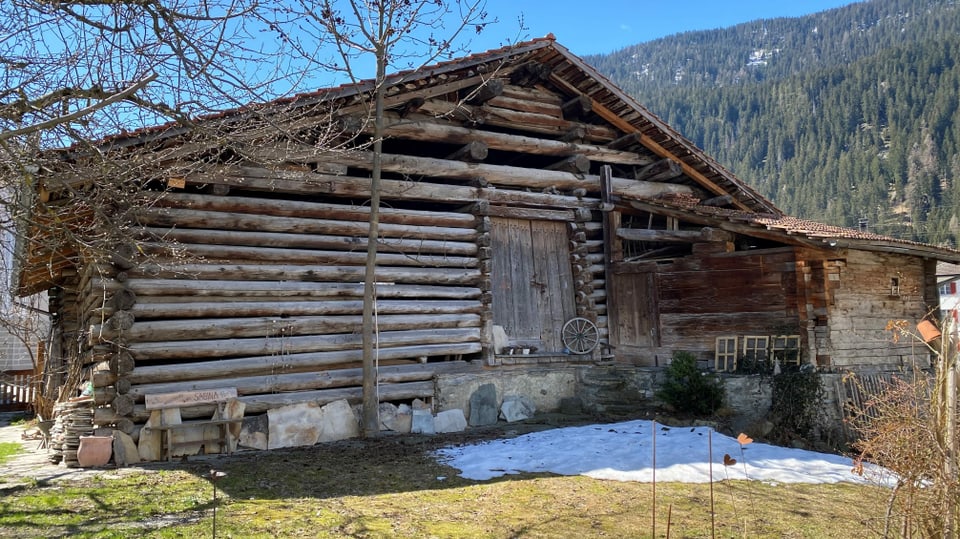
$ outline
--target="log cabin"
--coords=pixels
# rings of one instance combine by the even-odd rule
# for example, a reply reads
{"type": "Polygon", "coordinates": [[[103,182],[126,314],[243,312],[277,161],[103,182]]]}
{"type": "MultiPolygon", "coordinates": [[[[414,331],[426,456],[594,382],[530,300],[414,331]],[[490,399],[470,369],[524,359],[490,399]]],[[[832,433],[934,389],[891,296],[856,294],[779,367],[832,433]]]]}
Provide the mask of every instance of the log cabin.
{"type": "MultiPolygon", "coordinates": [[[[938,305],[936,261],[960,262],[959,251],[791,218],[549,36],[391,76],[387,80],[376,307],[380,401],[400,402],[434,397],[436,376],[524,368],[587,368],[599,362],[664,366],[675,351],[689,351],[717,371],[741,371],[762,360],[827,369],[899,366],[916,352],[910,342],[894,343],[887,328],[892,319],[920,320],[938,305]]],[[[128,213],[130,225],[109,258],[49,247],[49,239],[35,230],[17,277],[20,294],[49,293],[54,329],[46,370],[61,374],[49,387],[87,379],[93,387],[95,424],[135,434],[148,418],[147,395],[234,387],[248,418],[290,404],[361,399],[361,312],[373,152],[369,149],[372,82],[360,82],[263,105],[256,115],[237,109],[197,121],[223,131],[243,123],[262,122],[228,145],[193,141],[177,126],[149,127],[102,142],[102,152],[120,162],[160,153],[143,188],[162,195],[128,213]],[[318,133],[334,125],[340,130],[321,144],[318,133]],[[282,107],[283,120],[261,120],[282,107]]],[[[55,167],[38,172],[36,212],[71,213],[67,189],[57,189],[55,167]]]]}

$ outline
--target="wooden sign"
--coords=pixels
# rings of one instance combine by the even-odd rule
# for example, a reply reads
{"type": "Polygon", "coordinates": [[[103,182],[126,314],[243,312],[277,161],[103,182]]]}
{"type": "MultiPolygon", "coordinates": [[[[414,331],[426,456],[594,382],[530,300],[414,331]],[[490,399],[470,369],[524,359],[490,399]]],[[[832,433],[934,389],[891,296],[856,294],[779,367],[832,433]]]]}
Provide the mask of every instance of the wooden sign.
{"type": "Polygon", "coordinates": [[[237,397],[237,392],[236,388],[216,388],[218,389],[183,391],[169,393],[149,394],[145,395],[145,405],[147,410],[153,410],[167,408],[182,407],[214,403],[237,397]]]}

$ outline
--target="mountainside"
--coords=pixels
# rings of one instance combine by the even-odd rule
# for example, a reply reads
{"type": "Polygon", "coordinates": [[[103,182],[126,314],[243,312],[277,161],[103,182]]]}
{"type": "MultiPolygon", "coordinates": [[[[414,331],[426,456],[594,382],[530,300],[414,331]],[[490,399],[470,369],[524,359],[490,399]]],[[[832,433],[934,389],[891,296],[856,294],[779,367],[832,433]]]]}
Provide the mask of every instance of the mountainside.
{"type": "Polygon", "coordinates": [[[720,30],[680,34],[585,59],[651,110],[790,214],[908,239],[957,246],[960,231],[960,5],[954,0],[874,0],[799,18],[760,20],[720,30]]]}

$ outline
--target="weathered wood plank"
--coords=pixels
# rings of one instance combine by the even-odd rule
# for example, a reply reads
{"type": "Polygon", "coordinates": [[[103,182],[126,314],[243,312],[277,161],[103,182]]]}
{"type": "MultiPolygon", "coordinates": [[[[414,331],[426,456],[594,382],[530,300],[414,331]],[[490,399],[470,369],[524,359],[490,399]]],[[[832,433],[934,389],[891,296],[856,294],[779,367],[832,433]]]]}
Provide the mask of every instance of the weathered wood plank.
{"type": "MultiPolygon", "coordinates": [[[[188,296],[198,297],[213,296],[221,298],[230,297],[268,297],[274,299],[298,297],[358,298],[363,296],[365,286],[361,283],[338,283],[271,281],[201,280],[187,279],[141,279],[137,278],[122,284],[110,279],[94,279],[93,284],[99,290],[109,290],[121,286],[127,286],[143,300],[153,296],[188,296]]],[[[480,296],[480,289],[473,287],[418,285],[383,285],[377,287],[376,297],[381,299],[398,298],[448,299],[472,299],[480,296]]]]}
{"type": "MultiPolygon", "coordinates": [[[[358,349],[350,349],[331,352],[318,352],[235,358],[165,365],[153,365],[139,366],[128,376],[132,385],[191,379],[200,379],[289,372],[323,368],[361,361],[362,351],[358,349]]],[[[381,348],[377,353],[381,361],[396,359],[416,359],[421,357],[458,356],[480,352],[481,346],[479,342],[381,348]]]]}
{"type": "MultiPolygon", "coordinates": [[[[362,310],[362,300],[330,300],[326,301],[299,301],[295,302],[259,301],[244,301],[221,303],[197,303],[174,302],[140,303],[131,311],[137,320],[144,320],[160,318],[217,318],[247,316],[298,316],[352,314],[359,314],[362,310]]],[[[377,303],[378,314],[452,314],[475,313],[479,311],[480,302],[475,300],[384,300],[377,303]]]]}
{"type": "Polygon", "coordinates": [[[629,240],[638,241],[665,242],[680,242],[684,243],[701,242],[727,242],[733,240],[733,234],[724,231],[707,227],[699,230],[662,230],[627,228],[617,228],[616,233],[617,237],[629,240]]]}
{"type": "Polygon", "coordinates": [[[144,396],[146,410],[154,410],[182,407],[214,403],[237,397],[238,393],[235,387],[219,387],[199,390],[183,390],[167,393],[148,394],[144,396]]]}
{"type": "MultiPolygon", "coordinates": [[[[369,222],[370,206],[361,206],[345,203],[329,203],[284,199],[272,199],[256,197],[237,197],[205,195],[177,192],[169,192],[156,201],[155,207],[178,207],[187,209],[260,215],[346,221],[369,222]]],[[[431,210],[396,209],[382,206],[379,213],[380,224],[391,224],[411,226],[427,226],[461,228],[476,228],[476,218],[469,214],[431,210]]],[[[248,167],[235,169],[252,177],[273,177],[278,172],[248,167]]]]}
{"type": "MultiPolygon", "coordinates": [[[[343,315],[339,316],[214,318],[136,321],[131,328],[123,332],[122,336],[130,342],[147,342],[189,340],[201,335],[208,339],[310,335],[352,332],[361,326],[362,318],[356,315],[343,315]]],[[[428,328],[460,328],[480,326],[480,316],[474,313],[456,314],[407,314],[379,315],[377,321],[379,331],[395,331],[428,328]]],[[[93,325],[90,331],[95,339],[113,340],[121,335],[119,331],[111,330],[103,325],[93,325]]]]}
{"type": "MultiPolygon", "coordinates": [[[[310,234],[318,234],[362,237],[367,235],[370,225],[365,222],[258,215],[177,208],[143,208],[136,213],[141,224],[159,227],[179,227],[235,231],[310,234]]],[[[476,237],[476,231],[472,228],[437,227],[418,225],[404,225],[383,223],[380,227],[380,233],[383,237],[418,239],[462,241],[473,241],[476,237]]]]}
{"type": "Polygon", "coordinates": [[[422,120],[410,121],[398,118],[389,121],[386,130],[387,136],[411,140],[465,144],[473,140],[482,141],[491,149],[521,153],[559,157],[579,154],[600,162],[616,164],[640,166],[648,165],[652,161],[649,157],[630,152],[615,150],[600,146],[559,141],[550,139],[472,129],[449,124],[443,124],[433,120],[422,120]]]}
{"type": "MultiPolygon", "coordinates": [[[[165,242],[174,241],[183,244],[205,244],[234,245],[331,250],[365,251],[368,241],[366,236],[343,236],[316,234],[290,234],[292,233],[203,229],[144,227],[134,232],[142,237],[151,239],[158,238],[165,242]]],[[[477,245],[471,242],[436,239],[399,238],[381,237],[377,242],[378,252],[391,253],[443,254],[455,256],[462,255],[476,255],[477,245]]]]}
{"type": "MultiPolygon", "coordinates": [[[[362,368],[326,370],[311,372],[221,378],[205,380],[188,380],[132,386],[129,394],[141,403],[150,394],[184,391],[210,390],[227,385],[235,387],[239,395],[266,394],[279,392],[313,390],[357,386],[362,385],[362,368]]],[[[405,365],[380,366],[377,370],[378,383],[385,384],[430,380],[440,373],[452,373],[473,372],[478,369],[465,361],[445,362],[405,365]]]]}
{"type": "MultiPolygon", "coordinates": [[[[307,267],[299,265],[252,264],[212,264],[193,263],[189,264],[144,264],[128,272],[131,279],[138,278],[189,278],[205,280],[276,281],[334,282],[358,283],[363,281],[365,268],[355,266],[323,266],[307,267]]],[[[477,269],[429,268],[394,268],[378,267],[376,271],[376,278],[379,283],[438,285],[475,285],[480,275],[477,269]]]]}
{"type": "MultiPolygon", "coordinates": [[[[251,262],[264,261],[289,264],[348,265],[360,266],[366,262],[367,254],[364,250],[348,251],[341,251],[283,248],[255,246],[189,244],[190,255],[212,262],[218,260],[233,262],[251,262]]],[[[376,254],[378,264],[392,266],[473,268],[477,266],[477,259],[473,257],[433,254],[422,254],[414,251],[399,253],[385,252],[376,254]]],[[[143,242],[140,246],[143,252],[148,255],[161,255],[169,253],[171,246],[166,243],[143,242]]]]}
{"type": "MultiPolygon", "coordinates": [[[[139,365],[146,361],[194,359],[204,359],[218,357],[293,354],[313,352],[331,352],[350,349],[359,349],[362,344],[362,335],[354,333],[328,335],[282,336],[270,338],[251,338],[211,339],[159,342],[132,343],[127,346],[139,365]]],[[[377,338],[379,346],[388,347],[479,342],[479,328],[445,328],[437,329],[378,332],[377,338]]]]}

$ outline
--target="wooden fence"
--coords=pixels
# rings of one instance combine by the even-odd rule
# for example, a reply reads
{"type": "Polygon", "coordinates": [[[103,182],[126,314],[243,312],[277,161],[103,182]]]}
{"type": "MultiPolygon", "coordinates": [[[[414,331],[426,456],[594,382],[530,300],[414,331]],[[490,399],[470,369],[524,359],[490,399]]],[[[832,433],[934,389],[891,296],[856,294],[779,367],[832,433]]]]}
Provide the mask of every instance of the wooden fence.
{"type": "Polygon", "coordinates": [[[14,370],[0,372],[0,412],[28,410],[32,408],[34,397],[39,385],[39,378],[34,370],[14,370]]]}

